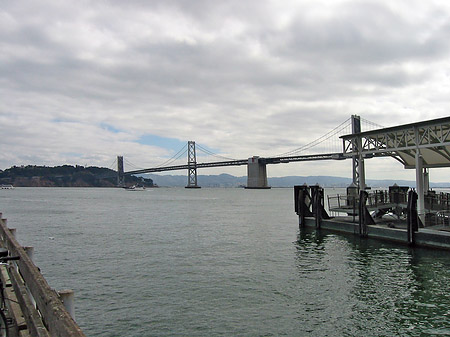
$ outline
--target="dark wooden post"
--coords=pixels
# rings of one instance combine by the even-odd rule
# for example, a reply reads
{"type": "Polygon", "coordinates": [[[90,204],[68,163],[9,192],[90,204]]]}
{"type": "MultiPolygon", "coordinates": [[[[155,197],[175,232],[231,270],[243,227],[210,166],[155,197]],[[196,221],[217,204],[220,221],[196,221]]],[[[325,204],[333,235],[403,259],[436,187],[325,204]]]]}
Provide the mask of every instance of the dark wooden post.
{"type": "Polygon", "coordinates": [[[366,212],[365,205],[367,197],[367,192],[363,190],[360,191],[359,200],[359,233],[361,237],[366,237],[367,235],[367,223],[365,218],[366,212]]]}
{"type": "Polygon", "coordinates": [[[323,198],[323,190],[319,185],[315,185],[310,187],[311,192],[312,204],[312,212],[315,219],[315,225],[316,229],[320,229],[320,227],[322,216],[323,207],[322,206],[322,202],[321,198],[323,198]]]}
{"type": "Polygon", "coordinates": [[[418,196],[416,192],[412,190],[411,189],[408,193],[407,214],[407,238],[408,242],[410,245],[414,245],[415,239],[415,234],[418,230],[418,221],[417,206],[417,202],[418,196]]]}
{"type": "Polygon", "coordinates": [[[315,190],[314,201],[314,209],[315,223],[316,229],[320,229],[321,225],[322,208],[321,205],[321,193],[320,188],[318,188],[315,190]]]}
{"type": "Polygon", "coordinates": [[[295,210],[299,217],[299,227],[301,228],[305,226],[305,217],[314,215],[310,212],[310,208],[311,198],[308,192],[309,187],[305,184],[306,185],[298,185],[294,186],[294,194],[295,206],[295,210]]]}
{"type": "Polygon", "coordinates": [[[299,227],[301,228],[305,227],[305,192],[304,190],[300,188],[298,194],[298,208],[299,214],[298,212],[299,218],[299,227]]]}

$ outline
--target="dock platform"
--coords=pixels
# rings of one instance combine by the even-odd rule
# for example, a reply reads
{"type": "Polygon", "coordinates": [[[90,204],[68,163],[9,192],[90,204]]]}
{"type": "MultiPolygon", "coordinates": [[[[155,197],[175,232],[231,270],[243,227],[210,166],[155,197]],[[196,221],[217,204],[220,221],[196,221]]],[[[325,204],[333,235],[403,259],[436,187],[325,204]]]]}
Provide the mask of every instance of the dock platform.
{"type": "MultiPolygon", "coordinates": [[[[401,222],[388,221],[368,226],[366,237],[390,241],[409,245],[407,226],[405,221],[401,222]]],[[[415,234],[415,240],[414,245],[418,246],[450,250],[450,226],[433,226],[428,228],[420,228],[415,234]]],[[[321,220],[320,229],[351,234],[359,236],[359,223],[355,223],[351,216],[340,216],[321,220]]],[[[315,228],[316,226],[316,221],[314,217],[306,217],[305,222],[305,226],[315,228]]]]}
{"type": "Polygon", "coordinates": [[[425,223],[421,222],[417,214],[415,191],[411,190],[398,194],[375,191],[369,194],[364,190],[360,196],[351,195],[332,197],[328,197],[328,208],[337,216],[330,216],[325,209],[323,188],[316,186],[309,186],[303,185],[294,187],[294,197],[295,211],[299,217],[299,227],[310,227],[332,231],[352,234],[362,237],[381,239],[404,244],[450,250],[450,222],[448,202],[449,196],[444,194],[439,198],[446,202],[433,202],[425,218],[425,223]]]}

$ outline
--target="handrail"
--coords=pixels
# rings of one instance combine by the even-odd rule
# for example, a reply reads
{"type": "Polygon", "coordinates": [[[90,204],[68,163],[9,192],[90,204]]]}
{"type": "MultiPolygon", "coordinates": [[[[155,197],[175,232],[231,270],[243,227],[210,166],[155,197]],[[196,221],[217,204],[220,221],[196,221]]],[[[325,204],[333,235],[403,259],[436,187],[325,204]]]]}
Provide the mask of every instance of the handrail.
{"type": "Polygon", "coordinates": [[[44,323],[50,335],[56,337],[85,337],[85,335],[78,326],[66,310],[56,291],[50,288],[47,282],[43,276],[22,247],[15,238],[6,225],[6,221],[0,217],[0,232],[1,240],[12,256],[20,256],[20,260],[16,261],[21,275],[25,284],[36,303],[37,308],[41,314],[44,323]]]}

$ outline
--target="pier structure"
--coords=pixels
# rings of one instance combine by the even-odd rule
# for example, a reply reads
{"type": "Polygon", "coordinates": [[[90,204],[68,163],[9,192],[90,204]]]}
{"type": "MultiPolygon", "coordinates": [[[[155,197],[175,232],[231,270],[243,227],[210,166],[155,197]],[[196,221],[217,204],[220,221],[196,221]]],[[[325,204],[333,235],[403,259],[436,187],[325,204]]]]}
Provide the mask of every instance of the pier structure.
{"type": "Polygon", "coordinates": [[[22,247],[15,238],[15,229],[7,228],[7,220],[2,218],[0,212],[0,247],[8,251],[10,256],[18,256],[20,260],[10,261],[9,265],[0,265],[0,276],[4,291],[6,300],[4,312],[7,322],[8,337],[17,337],[33,336],[40,337],[86,337],[74,320],[74,292],[70,290],[63,290],[58,292],[52,289],[33,262],[33,247],[22,247]]]}
{"type": "Polygon", "coordinates": [[[405,244],[450,250],[450,193],[443,193],[426,206],[432,208],[437,212],[437,216],[432,223],[425,227],[420,227],[417,208],[417,194],[415,190],[404,187],[392,186],[391,192],[361,190],[357,198],[349,197],[347,195],[327,197],[328,205],[321,187],[303,185],[294,187],[294,209],[298,216],[299,226],[301,230],[308,227],[317,229],[356,235],[360,237],[381,239],[405,244]]]}
{"type": "Polygon", "coordinates": [[[329,216],[327,212],[317,211],[325,201],[317,197],[321,195],[314,192],[321,187],[295,186],[294,190],[295,210],[299,217],[299,227],[310,226],[355,234],[365,237],[374,237],[411,244],[450,249],[450,193],[437,193],[429,189],[429,179],[430,169],[450,167],[450,117],[442,118],[364,132],[358,132],[357,118],[352,119],[355,133],[341,137],[343,141],[343,156],[353,160],[353,181],[344,195],[327,196],[329,216]],[[373,191],[365,186],[364,160],[378,156],[389,156],[403,164],[405,169],[415,169],[416,187],[392,185],[389,190],[373,191]]]}
{"type": "MultiPolygon", "coordinates": [[[[344,153],[344,157],[360,158],[363,162],[365,158],[371,158],[375,156],[389,156],[397,160],[404,165],[404,169],[415,169],[416,173],[416,189],[418,197],[418,211],[420,222],[425,224],[425,195],[427,194],[429,185],[429,169],[450,167],[450,117],[431,120],[386,128],[342,136],[344,153]]],[[[362,165],[359,171],[360,178],[359,181],[363,182],[365,178],[361,178],[361,174],[364,175],[364,168],[362,165]]],[[[361,190],[366,186],[359,186],[361,190]]]]}

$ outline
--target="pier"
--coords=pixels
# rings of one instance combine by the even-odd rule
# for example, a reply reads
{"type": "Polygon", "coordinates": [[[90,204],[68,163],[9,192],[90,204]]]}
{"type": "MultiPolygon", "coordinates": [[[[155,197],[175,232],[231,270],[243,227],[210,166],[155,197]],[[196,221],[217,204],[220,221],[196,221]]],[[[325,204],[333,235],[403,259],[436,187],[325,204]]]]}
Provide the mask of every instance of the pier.
{"type": "Polygon", "coordinates": [[[71,290],[56,291],[52,289],[33,262],[33,247],[22,247],[15,238],[15,229],[8,228],[6,219],[2,219],[0,212],[0,247],[8,250],[10,256],[18,256],[19,260],[11,262],[7,265],[0,265],[0,276],[4,289],[6,300],[4,312],[7,320],[7,327],[10,337],[24,337],[28,336],[47,337],[85,337],[73,318],[74,314],[73,304],[74,294],[71,290]]]}
{"type": "Polygon", "coordinates": [[[324,197],[323,188],[316,186],[294,186],[294,207],[299,219],[299,225],[300,229],[307,227],[350,234],[366,238],[372,238],[386,240],[404,244],[444,249],[450,250],[450,208],[447,202],[450,194],[444,193],[437,195],[427,207],[430,207],[425,225],[420,223],[417,212],[417,196],[414,190],[409,189],[407,194],[379,191],[363,192],[361,197],[357,197],[344,195],[324,197]],[[439,199],[446,201],[439,205],[437,203],[439,199]]]}
{"type": "Polygon", "coordinates": [[[299,227],[312,226],[316,228],[356,234],[362,237],[371,237],[406,243],[412,245],[450,249],[450,193],[438,193],[429,189],[429,179],[430,169],[450,167],[450,117],[365,132],[360,132],[356,118],[352,134],[342,136],[344,151],[342,155],[353,160],[353,181],[344,195],[328,196],[325,201],[323,188],[316,186],[294,186],[295,210],[299,217],[299,227]],[[378,155],[389,156],[401,162],[405,169],[416,169],[416,187],[400,186],[390,186],[388,190],[373,191],[365,184],[365,161],[378,155]]]}

